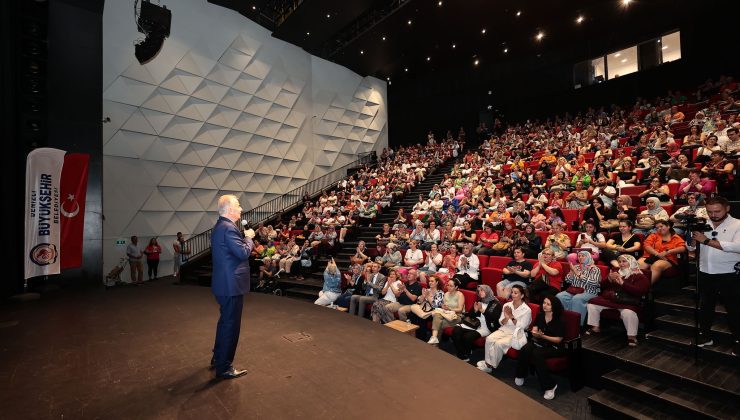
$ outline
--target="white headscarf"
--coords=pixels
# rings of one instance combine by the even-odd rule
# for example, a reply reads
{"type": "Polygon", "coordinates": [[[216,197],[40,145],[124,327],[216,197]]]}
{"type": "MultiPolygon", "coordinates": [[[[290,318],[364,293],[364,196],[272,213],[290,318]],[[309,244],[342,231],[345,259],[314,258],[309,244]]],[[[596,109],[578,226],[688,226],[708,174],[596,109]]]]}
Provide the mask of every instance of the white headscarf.
{"type": "Polygon", "coordinates": [[[641,273],[638,263],[634,256],[627,254],[623,254],[618,258],[623,258],[627,260],[629,265],[627,269],[620,268],[619,273],[623,278],[627,278],[633,274],[641,273]]]}

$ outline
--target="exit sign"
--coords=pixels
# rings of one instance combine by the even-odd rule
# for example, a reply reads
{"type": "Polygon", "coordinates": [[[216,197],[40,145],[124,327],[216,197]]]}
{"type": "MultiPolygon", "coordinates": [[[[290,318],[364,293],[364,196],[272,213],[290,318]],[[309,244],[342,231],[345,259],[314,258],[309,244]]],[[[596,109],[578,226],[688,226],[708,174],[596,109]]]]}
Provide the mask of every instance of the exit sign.
{"type": "Polygon", "coordinates": [[[126,244],[126,240],[124,239],[120,239],[116,240],[115,244],[118,245],[124,245],[126,244]]]}

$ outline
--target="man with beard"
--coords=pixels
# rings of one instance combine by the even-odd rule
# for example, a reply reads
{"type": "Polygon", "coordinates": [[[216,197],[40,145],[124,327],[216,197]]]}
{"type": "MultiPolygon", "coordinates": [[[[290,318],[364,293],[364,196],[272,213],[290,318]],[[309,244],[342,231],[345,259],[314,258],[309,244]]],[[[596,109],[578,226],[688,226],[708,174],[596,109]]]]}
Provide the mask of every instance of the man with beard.
{"type": "Polygon", "coordinates": [[[715,197],[706,200],[706,209],[710,222],[711,231],[693,233],[693,239],[702,245],[699,258],[699,282],[698,287],[700,294],[700,336],[697,345],[701,347],[710,346],[714,344],[711,334],[711,327],[714,319],[717,296],[720,293],[727,312],[728,323],[734,339],[732,354],[736,356],[740,356],[740,277],[740,221],[729,214],[730,205],[725,197],[715,197]]]}

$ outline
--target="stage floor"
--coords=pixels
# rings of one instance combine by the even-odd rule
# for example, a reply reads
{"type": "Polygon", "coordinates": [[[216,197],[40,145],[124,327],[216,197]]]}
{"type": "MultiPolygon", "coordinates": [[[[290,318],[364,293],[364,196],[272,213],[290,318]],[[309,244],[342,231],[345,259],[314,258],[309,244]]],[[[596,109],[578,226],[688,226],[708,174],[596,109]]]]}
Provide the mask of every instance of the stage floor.
{"type": "Polygon", "coordinates": [[[131,419],[161,418],[204,419],[251,418],[365,419],[382,417],[423,419],[556,418],[558,414],[508,385],[445,352],[389,328],[333,310],[292,299],[260,294],[248,294],[235,366],[250,370],[247,376],[232,381],[214,381],[208,368],[218,311],[209,289],[195,286],[174,286],[166,278],[145,286],[78,292],[61,291],[37,301],[0,306],[0,418],[131,419]],[[284,337],[297,333],[309,334],[310,339],[292,342],[284,337]]]}

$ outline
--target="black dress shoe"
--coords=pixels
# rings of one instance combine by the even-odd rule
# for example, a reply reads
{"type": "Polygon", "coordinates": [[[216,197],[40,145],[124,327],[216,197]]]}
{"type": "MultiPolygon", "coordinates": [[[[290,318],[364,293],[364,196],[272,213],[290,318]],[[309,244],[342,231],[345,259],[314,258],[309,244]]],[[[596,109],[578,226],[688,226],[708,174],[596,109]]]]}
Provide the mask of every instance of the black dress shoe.
{"type": "Polygon", "coordinates": [[[233,379],[238,378],[247,374],[247,370],[238,370],[232,367],[228,371],[215,375],[219,378],[224,379],[233,379]]]}

